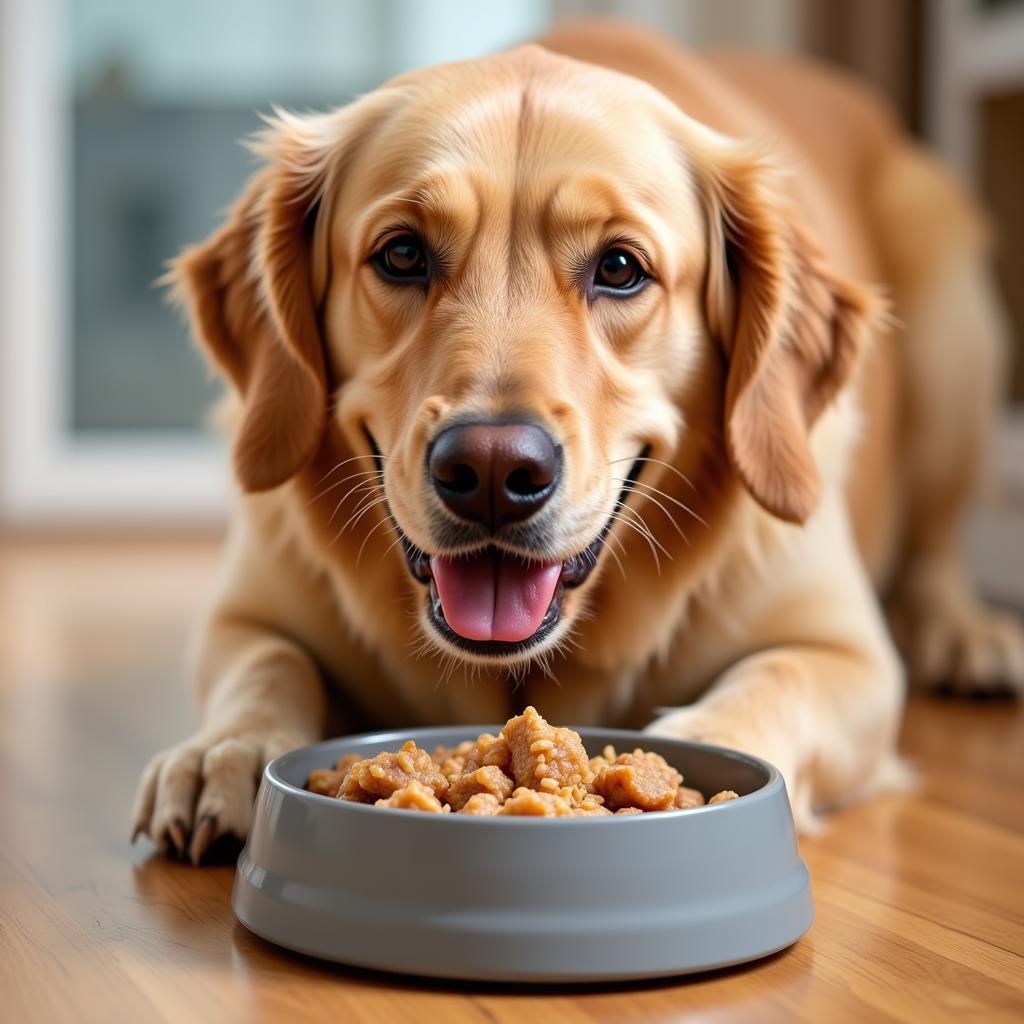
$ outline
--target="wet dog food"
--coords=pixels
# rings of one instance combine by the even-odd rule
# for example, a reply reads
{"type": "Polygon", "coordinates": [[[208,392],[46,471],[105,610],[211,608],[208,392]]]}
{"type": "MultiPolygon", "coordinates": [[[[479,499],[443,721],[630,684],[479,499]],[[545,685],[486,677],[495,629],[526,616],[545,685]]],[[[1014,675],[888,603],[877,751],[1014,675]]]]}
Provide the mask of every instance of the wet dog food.
{"type": "MultiPolygon", "coordinates": [[[[552,727],[532,706],[508,721],[498,736],[485,734],[454,747],[439,747],[431,754],[408,741],[396,752],[383,752],[366,759],[350,753],[341,757],[332,769],[318,769],[309,775],[306,789],[319,794],[378,806],[438,813],[456,813],[480,816],[566,817],[606,816],[696,808],[706,803],[699,790],[683,786],[683,776],[658,754],[640,749],[620,754],[609,745],[597,757],[589,758],[579,735],[572,729],[552,727]]],[[[738,795],[730,789],[711,796],[708,805],[736,799],[738,795]]]]}

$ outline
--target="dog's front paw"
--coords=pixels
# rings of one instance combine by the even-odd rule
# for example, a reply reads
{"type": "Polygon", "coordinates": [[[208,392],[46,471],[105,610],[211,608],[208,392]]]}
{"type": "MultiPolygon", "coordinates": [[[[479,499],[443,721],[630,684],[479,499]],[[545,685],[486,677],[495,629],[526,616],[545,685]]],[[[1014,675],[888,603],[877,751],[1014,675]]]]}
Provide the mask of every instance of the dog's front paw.
{"type": "Polygon", "coordinates": [[[698,705],[671,709],[660,709],[663,713],[642,730],[647,734],[710,744],[736,750],[762,758],[775,766],[783,776],[790,799],[798,832],[804,835],[814,834],[820,829],[820,822],[812,812],[805,778],[797,770],[791,743],[786,736],[774,736],[745,717],[698,705]]]}
{"type": "Polygon", "coordinates": [[[920,625],[913,642],[906,650],[913,682],[923,688],[971,695],[1002,694],[1024,695],[1024,629],[1016,615],[977,606],[955,613],[940,608],[920,625]]]}
{"type": "Polygon", "coordinates": [[[231,835],[243,842],[247,834],[259,775],[267,761],[299,743],[290,744],[221,734],[210,736],[198,735],[155,756],[146,767],[138,788],[133,815],[133,841],[142,833],[148,834],[162,853],[189,857],[197,865],[212,843],[223,836],[231,835]]]}
{"type": "Polygon", "coordinates": [[[1024,696],[1024,624],[1019,615],[991,608],[979,602],[959,578],[923,570],[911,575],[897,591],[889,605],[890,626],[906,662],[911,683],[921,689],[967,695],[1003,694],[1024,696]]]}
{"type": "Polygon", "coordinates": [[[756,753],[753,747],[759,739],[734,718],[697,705],[687,707],[659,709],[664,712],[642,731],[650,734],[705,743],[756,753]]]}

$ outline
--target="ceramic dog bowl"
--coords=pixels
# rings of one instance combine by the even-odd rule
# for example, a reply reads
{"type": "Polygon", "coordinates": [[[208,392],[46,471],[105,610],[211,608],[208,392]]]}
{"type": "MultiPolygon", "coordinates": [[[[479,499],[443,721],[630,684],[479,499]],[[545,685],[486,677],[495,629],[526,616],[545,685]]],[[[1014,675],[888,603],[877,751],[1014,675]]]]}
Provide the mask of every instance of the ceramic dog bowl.
{"type": "Polygon", "coordinates": [[[640,745],[661,754],[707,796],[728,788],[742,795],[740,800],[686,811],[571,819],[466,816],[381,808],[326,798],[301,789],[311,769],[330,767],[341,754],[397,750],[408,737],[427,750],[500,730],[494,725],[375,733],[326,742],[281,756],[265,768],[249,839],[240,857],[232,908],[243,925],[273,943],[324,959],[390,971],[458,979],[542,982],[620,980],[674,975],[740,963],[770,954],[795,942],[811,926],[813,911],[807,870],[800,857],[783,779],[769,763],[720,748],[613,730],[578,729],[591,755],[610,743],[625,751],[640,745]]]}

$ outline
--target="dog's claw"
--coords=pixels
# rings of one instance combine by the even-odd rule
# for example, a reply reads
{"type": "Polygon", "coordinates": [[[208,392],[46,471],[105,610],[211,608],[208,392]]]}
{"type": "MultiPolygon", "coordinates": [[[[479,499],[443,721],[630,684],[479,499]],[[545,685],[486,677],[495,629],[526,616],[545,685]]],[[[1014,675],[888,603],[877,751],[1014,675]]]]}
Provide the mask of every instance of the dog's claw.
{"type": "Polygon", "coordinates": [[[197,866],[216,834],[218,822],[216,815],[208,814],[202,817],[192,840],[190,855],[193,865],[197,866]]]}
{"type": "Polygon", "coordinates": [[[168,835],[175,848],[176,852],[179,857],[184,855],[187,849],[187,827],[182,818],[175,818],[167,828],[168,835]]]}

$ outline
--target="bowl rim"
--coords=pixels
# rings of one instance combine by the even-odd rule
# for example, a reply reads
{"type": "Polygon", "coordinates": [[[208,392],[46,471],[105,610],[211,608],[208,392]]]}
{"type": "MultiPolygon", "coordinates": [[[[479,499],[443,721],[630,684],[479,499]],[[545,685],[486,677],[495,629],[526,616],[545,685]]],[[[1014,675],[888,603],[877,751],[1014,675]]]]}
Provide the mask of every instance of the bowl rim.
{"type": "Polygon", "coordinates": [[[768,780],[756,790],[737,799],[719,804],[641,814],[573,817],[509,816],[425,813],[411,809],[384,807],[329,797],[295,786],[282,777],[279,770],[290,760],[321,748],[332,747],[342,741],[390,744],[399,741],[424,739],[436,734],[466,731],[473,738],[481,733],[503,728],[492,723],[483,725],[456,725],[377,730],[332,738],[279,755],[265,766],[262,777],[265,783],[290,797],[334,806],[335,810],[326,813],[357,814],[372,813],[374,817],[402,815],[405,820],[422,822],[424,827],[433,827],[440,822],[448,822],[447,827],[539,827],[571,827],[576,829],[639,822],[676,821],[681,818],[696,819],[712,810],[718,815],[741,813],[755,803],[776,798],[780,789],[786,794],[781,772],[771,763],[753,755],[717,745],[624,729],[604,728],[597,726],[571,727],[585,739],[587,733],[597,733],[627,742],[636,742],[643,739],[674,744],[682,748],[694,748],[746,764],[765,773],[768,780]]]}

